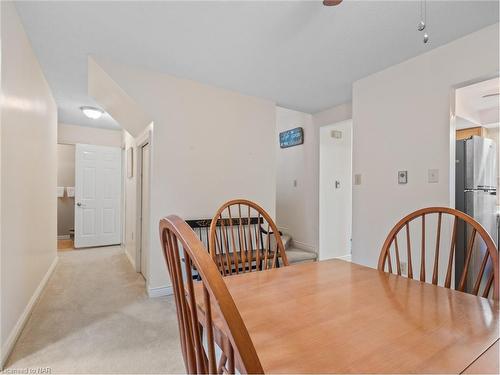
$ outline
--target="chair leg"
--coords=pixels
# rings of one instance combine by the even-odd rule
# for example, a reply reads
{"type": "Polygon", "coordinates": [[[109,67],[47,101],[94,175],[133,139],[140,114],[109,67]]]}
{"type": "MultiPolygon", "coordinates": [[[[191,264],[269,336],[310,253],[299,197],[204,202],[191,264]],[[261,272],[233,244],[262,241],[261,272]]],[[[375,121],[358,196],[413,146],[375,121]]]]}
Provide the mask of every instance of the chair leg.
{"type": "Polygon", "coordinates": [[[231,374],[235,374],[235,369],[234,352],[232,346],[230,346],[230,350],[228,358],[228,373],[231,374]]]}

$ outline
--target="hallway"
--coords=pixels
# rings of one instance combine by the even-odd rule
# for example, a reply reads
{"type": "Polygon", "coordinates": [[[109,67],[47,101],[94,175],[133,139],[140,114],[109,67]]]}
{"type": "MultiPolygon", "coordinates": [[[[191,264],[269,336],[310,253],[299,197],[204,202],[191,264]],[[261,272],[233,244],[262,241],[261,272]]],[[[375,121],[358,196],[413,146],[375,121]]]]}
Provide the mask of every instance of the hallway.
{"type": "Polygon", "coordinates": [[[147,298],[143,277],[133,270],[121,247],[107,247],[58,253],[59,262],[19,339],[6,365],[6,369],[50,367],[53,373],[182,373],[184,369],[179,343],[175,307],[172,297],[147,298]]]}

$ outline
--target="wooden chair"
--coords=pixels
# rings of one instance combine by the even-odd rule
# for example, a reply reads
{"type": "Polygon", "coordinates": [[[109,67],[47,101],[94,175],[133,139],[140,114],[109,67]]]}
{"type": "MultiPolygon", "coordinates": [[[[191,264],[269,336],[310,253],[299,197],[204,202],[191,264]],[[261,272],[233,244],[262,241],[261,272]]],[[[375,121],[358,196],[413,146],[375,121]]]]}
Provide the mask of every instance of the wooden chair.
{"type": "Polygon", "coordinates": [[[398,235],[403,229],[406,234],[406,257],[408,270],[407,274],[409,278],[413,278],[413,272],[410,230],[410,223],[420,218],[420,228],[421,234],[420,265],[419,280],[426,283],[426,217],[428,222],[432,215],[437,215],[437,225],[432,276],[432,284],[437,285],[439,276],[439,262],[441,237],[443,218],[448,214],[452,220],[450,246],[447,260],[446,275],[443,286],[450,289],[457,245],[457,227],[464,225],[470,234],[467,243],[462,274],[455,275],[455,289],[464,292],[479,295],[480,286],[484,284],[482,297],[488,297],[493,284],[493,296],[494,300],[499,300],[499,270],[498,251],[491,237],[481,225],[467,214],[454,209],[443,207],[430,207],[415,211],[399,221],[390,232],[383,245],[378,262],[378,269],[385,272],[387,264],[388,272],[393,273],[393,258],[396,266],[395,270],[398,275],[402,275],[400,257],[400,243],[398,243],[398,235]],[[478,274],[475,280],[469,280],[469,290],[466,290],[473,251],[480,251],[480,244],[476,239],[478,234],[483,243],[482,248],[486,250],[478,269],[478,274]]]}
{"type": "Polygon", "coordinates": [[[209,237],[209,250],[213,259],[223,276],[254,271],[266,270],[280,265],[288,266],[287,256],[278,230],[274,222],[267,212],[257,204],[251,201],[242,199],[237,199],[226,202],[218,209],[211,222],[209,237]]]}
{"type": "Polygon", "coordinates": [[[235,353],[238,360],[240,372],[256,374],[263,373],[261,364],[247,330],[217,267],[204,247],[191,228],[179,217],[172,215],[161,220],[159,225],[161,241],[174,292],[179,327],[181,346],[187,374],[216,374],[218,368],[215,356],[214,333],[214,319],[222,323],[224,331],[232,350],[228,362],[227,372],[235,373],[234,362],[235,353]],[[207,338],[207,352],[203,346],[202,331],[202,326],[199,322],[198,309],[200,304],[205,307],[204,322],[207,338]],[[194,281],[191,274],[193,264],[203,279],[199,282],[194,281]],[[194,289],[198,290],[201,285],[203,293],[197,293],[194,289]]]}

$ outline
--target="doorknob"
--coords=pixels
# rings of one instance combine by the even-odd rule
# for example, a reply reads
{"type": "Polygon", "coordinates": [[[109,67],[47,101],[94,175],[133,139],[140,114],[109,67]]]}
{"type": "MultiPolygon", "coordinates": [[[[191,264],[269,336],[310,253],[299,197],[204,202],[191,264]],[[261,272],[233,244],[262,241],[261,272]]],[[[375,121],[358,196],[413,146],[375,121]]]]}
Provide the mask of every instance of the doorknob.
{"type": "Polygon", "coordinates": [[[77,206],[79,207],[83,207],[84,206],[81,202],[77,202],[77,206]]]}

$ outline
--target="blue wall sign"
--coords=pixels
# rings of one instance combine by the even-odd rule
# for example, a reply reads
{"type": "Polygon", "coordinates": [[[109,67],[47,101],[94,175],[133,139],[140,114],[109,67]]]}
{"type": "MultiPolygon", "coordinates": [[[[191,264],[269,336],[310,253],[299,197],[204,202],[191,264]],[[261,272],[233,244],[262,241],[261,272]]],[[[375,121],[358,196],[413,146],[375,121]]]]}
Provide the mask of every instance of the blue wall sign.
{"type": "Polygon", "coordinates": [[[302,127],[299,127],[292,129],[282,132],[280,132],[279,136],[280,144],[280,148],[286,148],[298,145],[303,144],[304,140],[303,132],[303,128],[302,127]]]}

